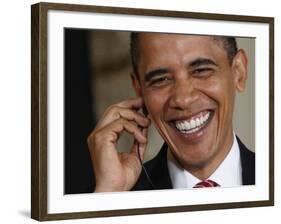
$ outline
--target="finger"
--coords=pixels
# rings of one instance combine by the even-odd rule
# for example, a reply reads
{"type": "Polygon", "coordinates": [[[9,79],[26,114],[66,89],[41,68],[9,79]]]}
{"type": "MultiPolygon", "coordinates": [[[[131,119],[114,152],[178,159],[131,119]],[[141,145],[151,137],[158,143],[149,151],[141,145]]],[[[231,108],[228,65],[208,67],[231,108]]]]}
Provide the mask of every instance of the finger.
{"type": "Polygon", "coordinates": [[[134,136],[135,140],[136,140],[141,144],[143,144],[147,142],[146,136],[144,136],[140,128],[133,122],[131,122],[123,118],[121,118],[111,123],[104,128],[103,132],[105,133],[107,132],[109,137],[110,136],[111,136],[109,140],[115,144],[117,141],[120,135],[123,131],[126,131],[134,136]]]}
{"type": "MultiPolygon", "coordinates": [[[[140,156],[140,157],[143,162],[145,152],[146,150],[147,144],[147,140],[146,143],[139,143],[135,141],[134,142],[134,143],[132,147],[131,153],[135,154],[136,156],[140,156]]],[[[142,130],[142,134],[147,138],[148,132],[148,128],[143,128],[142,130]]]]}
{"type": "Polygon", "coordinates": [[[99,123],[96,127],[97,128],[101,128],[116,120],[120,119],[118,118],[123,118],[128,120],[130,121],[134,121],[139,125],[143,127],[145,127],[149,126],[150,122],[150,119],[147,118],[143,115],[131,109],[128,109],[117,106],[113,106],[115,107],[111,107],[111,108],[104,117],[99,123]]]}

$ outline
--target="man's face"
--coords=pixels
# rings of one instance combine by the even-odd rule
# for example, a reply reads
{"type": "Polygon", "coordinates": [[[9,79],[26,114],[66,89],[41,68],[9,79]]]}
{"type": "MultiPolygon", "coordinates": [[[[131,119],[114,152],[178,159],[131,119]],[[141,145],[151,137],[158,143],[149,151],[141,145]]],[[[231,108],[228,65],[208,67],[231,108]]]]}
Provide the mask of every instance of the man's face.
{"type": "Polygon", "coordinates": [[[232,125],[232,119],[235,95],[235,89],[244,90],[245,78],[241,79],[241,62],[243,64],[243,59],[239,60],[239,55],[234,58],[239,63],[230,63],[225,50],[221,42],[210,37],[204,36],[178,35],[164,34],[154,34],[144,33],[139,35],[139,53],[138,70],[139,80],[135,79],[135,86],[137,91],[143,98],[150,116],[159,132],[168,144],[178,161],[187,169],[194,169],[203,167],[211,163],[220,163],[230,149],[233,140],[232,125]]]}

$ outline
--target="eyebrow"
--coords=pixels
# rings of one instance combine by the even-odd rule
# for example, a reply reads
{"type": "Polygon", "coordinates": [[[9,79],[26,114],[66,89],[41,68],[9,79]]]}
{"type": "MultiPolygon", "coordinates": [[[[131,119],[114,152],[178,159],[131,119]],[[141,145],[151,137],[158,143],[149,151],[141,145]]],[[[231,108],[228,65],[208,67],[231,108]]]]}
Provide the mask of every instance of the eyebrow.
{"type": "Polygon", "coordinates": [[[168,69],[164,68],[158,68],[160,69],[155,69],[146,73],[144,78],[145,82],[148,82],[155,77],[162,75],[168,72],[168,69]]]}
{"type": "MultiPolygon", "coordinates": [[[[212,60],[207,58],[198,58],[188,63],[188,67],[198,67],[204,65],[212,65],[217,66],[219,65],[212,60]]],[[[157,68],[159,69],[155,69],[146,73],[144,79],[145,82],[148,82],[155,77],[162,75],[170,71],[166,68],[157,68]]]]}
{"type": "Polygon", "coordinates": [[[204,65],[212,65],[217,66],[219,65],[212,60],[207,58],[198,58],[192,61],[188,64],[188,67],[196,67],[204,65]]]}

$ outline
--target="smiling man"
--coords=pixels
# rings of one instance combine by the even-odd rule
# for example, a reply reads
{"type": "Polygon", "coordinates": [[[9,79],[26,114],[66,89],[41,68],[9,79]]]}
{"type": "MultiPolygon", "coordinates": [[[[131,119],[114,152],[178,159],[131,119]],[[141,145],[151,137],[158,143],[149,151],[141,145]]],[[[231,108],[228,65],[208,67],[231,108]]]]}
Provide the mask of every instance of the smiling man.
{"type": "Polygon", "coordinates": [[[108,108],[88,139],[88,143],[96,179],[95,192],[155,189],[184,188],[217,186],[226,187],[255,184],[255,155],[247,149],[234,133],[232,124],[235,96],[235,92],[244,90],[247,77],[247,58],[244,50],[237,50],[235,38],[205,36],[144,33],[131,33],[131,50],[134,72],[132,76],[133,84],[138,97],[121,102],[108,108]],[[140,161],[143,157],[147,142],[147,130],[151,120],[152,121],[165,142],[157,156],[143,166],[140,161]],[[129,153],[118,153],[116,149],[118,138],[124,130],[134,135],[135,141],[129,153]],[[141,108],[148,114],[144,116],[137,111],[141,108]]]}

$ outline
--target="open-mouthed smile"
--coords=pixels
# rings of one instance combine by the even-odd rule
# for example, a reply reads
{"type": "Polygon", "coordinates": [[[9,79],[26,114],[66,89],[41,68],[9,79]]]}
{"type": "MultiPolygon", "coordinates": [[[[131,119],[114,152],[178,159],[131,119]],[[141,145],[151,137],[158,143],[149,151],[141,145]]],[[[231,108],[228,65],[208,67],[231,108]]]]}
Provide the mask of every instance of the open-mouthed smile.
{"type": "Polygon", "coordinates": [[[186,119],[178,120],[173,121],[173,125],[177,130],[178,131],[185,135],[192,134],[199,132],[205,128],[212,118],[213,112],[208,110],[205,110],[190,117],[186,119]]]}

